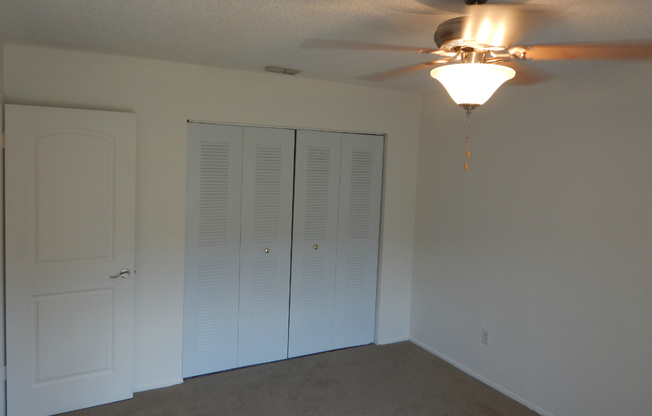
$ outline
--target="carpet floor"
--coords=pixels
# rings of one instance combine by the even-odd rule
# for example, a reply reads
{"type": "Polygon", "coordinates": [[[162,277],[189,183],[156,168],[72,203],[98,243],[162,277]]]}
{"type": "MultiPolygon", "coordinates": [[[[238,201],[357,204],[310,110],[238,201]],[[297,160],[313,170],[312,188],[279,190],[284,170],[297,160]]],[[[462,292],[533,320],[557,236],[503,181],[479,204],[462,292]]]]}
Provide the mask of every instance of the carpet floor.
{"type": "Polygon", "coordinates": [[[187,379],[180,385],[137,393],[133,399],[67,413],[67,416],[219,416],[241,415],[324,416],[338,415],[367,416],[399,415],[458,416],[537,416],[537,414],[408,341],[381,346],[370,345],[334,351],[238,369],[187,379]]]}

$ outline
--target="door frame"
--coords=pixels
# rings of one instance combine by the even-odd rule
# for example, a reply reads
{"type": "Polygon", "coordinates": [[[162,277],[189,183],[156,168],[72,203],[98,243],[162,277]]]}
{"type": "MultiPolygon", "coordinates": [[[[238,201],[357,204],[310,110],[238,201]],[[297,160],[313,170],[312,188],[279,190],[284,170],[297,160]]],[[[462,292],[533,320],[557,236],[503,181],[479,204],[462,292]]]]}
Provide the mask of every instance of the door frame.
{"type": "Polygon", "coordinates": [[[2,133],[1,139],[0,160],[0,320],[1,324],[0,339],[0,358],[1,362],[0,380],[2,384],[0,387],[0,416],[6,416],[6,356],[5,352],[6,348],[5,331],[6,333],[5,310],[5,295],[4,291],[5,283],[5,263],[4,246],[5,242],[4,233],[4,224],[5,220],[4,213],[4,165],[5,145],[4,134],[5,136],[4,121],[4,95],[0,90],[0,130],[2,133]]]}
{"type": "MultiPolygon", "coordinates": [[[[378,344],[378,340],[380,293],[381,266],[382,260],[382,243],[385,200],[386,173],[387,159],[388,155],[387,148],[387,133],[379,132],[365,132],[353,130],[304,127],[281,125],[260,124],[244,123],[237,123],[226,121],[220,121],[197,119],[186,119],[186,125],[193,124],[198,124],[228,126],[247,128],[261,128],[294,130],[295,134],[295,147],[296,145],[296,132],[301,131],[335,133],[344,135],[349,134],[371,136],[376,136],[382,143],[381,174],[380,203],[378,217],[378,241],[376,265],[376,278],[374,315],[373,338],[372,343],[378,344]]],[[[185,280],[185,270],[186,266],[184,264],[184,282],[185,280]]],[[[338,347],[334,349],[345,348],[343,347],[338,347]]],[[[286,358],[293,358],[293,356],[289,356],[286,358]]],[[[188,134],[185,139],[188,140],[188,134]]],[[[184,305],[186,301],[184,297],[184,305]]]]}

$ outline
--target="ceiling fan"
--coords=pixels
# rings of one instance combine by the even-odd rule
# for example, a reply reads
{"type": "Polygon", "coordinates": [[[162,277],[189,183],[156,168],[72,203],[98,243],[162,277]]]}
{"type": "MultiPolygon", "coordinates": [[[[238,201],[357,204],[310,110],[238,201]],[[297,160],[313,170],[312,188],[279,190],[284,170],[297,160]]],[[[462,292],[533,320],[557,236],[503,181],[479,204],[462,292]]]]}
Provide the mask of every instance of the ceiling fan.
{"type": "Polygon", "coordinates": [[[527,5],[527,0],[512,1],[502,4],[486,4],[488,0],[415,0],[430,7],[442,6],[466,9],[467,15],[444,21],[435,31],[434,38],[437,48],[424,48],[346,41],[312,39],[304,42],[303,47],[313,48],[409,51],[437,56],[435,60],[362,77],[367,80],[380,81],[420,70],[431,69],[431,76],[441,82],[456,103],[465,109],[469,115],[471,110],[485,103],[502,83],[514,78],[514,83],[525,84],[539,82],[549,77],[545,74],[521,62],[526,61],[561,60],[623,60],[652,59],[652,42],[589,43],[521,45],[515,44],[517,38],[538,25],[545,24],[556,15],[552,9],[527,5]]]}

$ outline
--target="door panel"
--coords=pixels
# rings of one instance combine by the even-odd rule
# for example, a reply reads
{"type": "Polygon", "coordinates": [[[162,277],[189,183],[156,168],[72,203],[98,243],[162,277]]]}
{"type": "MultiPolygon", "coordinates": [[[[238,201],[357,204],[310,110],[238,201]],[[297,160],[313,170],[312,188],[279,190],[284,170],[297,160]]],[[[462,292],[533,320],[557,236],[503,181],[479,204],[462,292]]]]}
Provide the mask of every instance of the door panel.
{"type": "Polygon", "coordinates": [[[348,347],[374,342],[376,291],[382,178],[383,140],[378,136],[355,134],[343,134],[340,188],[340,206],[338,230],[334,333],[334,348],[348,347]]]}
{"type": "Polygon", "coordinates": [[[79,134],[58,134],[37,139],[36,171],[37,237],[37,258],[39,262],[50,261],[70,261],[90,259],[110,259],[113,255],[112,183],[108,181],[113,178],[112,168],[114,164],[111,140],[79,134]],[[61,183],[74,184],[77,194],[75,199],[61,198],[61,183]],[[68,241],[62,245],[60,241],[68,241]]]}
{"type": "Polygon", "coordinates": [[[287,358],[291,234],[294,157],[294,130],[245,127],[244,132],[243,158],[242,210],[239,324],[238,349],[238,367],[287,358]]]}
{"type": "Polygon", "coordinates": [[[188,123],[188,150],[186,222],[186,252],[184,293],[183,378],[237,367],[238,307],[240,260],[240,230],[242,155],[243,127],[193,123],[188,123]]]}
{"type": "Polygon", "coordinates": [[[133,277],[112,279],[124,268],[134,270],[135,146],[135,118],[134,114],[8,105],[6,109],[6,246],[8,415],[24,416],[53,414],[132,397],[133,340],[133,277]]]}
{"type": "Polygon", "coordinates": [[[113,290],[103,289],[69,293],[34,296],[37,322],[37,340],[38,384],[58,380],[63,380],[112,370],[113,345],[110,320],[113,314],[113,290]],[[64,332],[61,329],[61,322],[67,322],[64,332]]]}
{"type": "Polygon", "coordinates": [[[297,130],[293,237],[292,254],[292,272],[290,314],[289,356],[292,357],[330,350],[333,344],[333,324],[336,258],[340,163],[341,133],[297,130]]]}

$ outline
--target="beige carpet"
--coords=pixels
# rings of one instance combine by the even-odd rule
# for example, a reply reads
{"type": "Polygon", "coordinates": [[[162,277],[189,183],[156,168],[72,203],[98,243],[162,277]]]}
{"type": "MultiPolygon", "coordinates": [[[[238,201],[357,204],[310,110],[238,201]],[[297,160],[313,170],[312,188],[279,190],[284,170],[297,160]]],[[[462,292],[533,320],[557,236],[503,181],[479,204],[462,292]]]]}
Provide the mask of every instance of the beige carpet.
{"type": "Polygon", "coordinates": [[[133,416],[284,415],[374,415],[485,416],[536,416],[537,414],[462,372],[412,343],[404,342],[382,346],[370,345],[325,353],[218,373],[186,380],[180,385],[135,394],[133,399],[69,413],[65,416],[133,416]]]}

